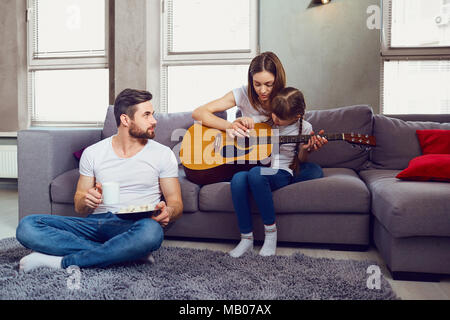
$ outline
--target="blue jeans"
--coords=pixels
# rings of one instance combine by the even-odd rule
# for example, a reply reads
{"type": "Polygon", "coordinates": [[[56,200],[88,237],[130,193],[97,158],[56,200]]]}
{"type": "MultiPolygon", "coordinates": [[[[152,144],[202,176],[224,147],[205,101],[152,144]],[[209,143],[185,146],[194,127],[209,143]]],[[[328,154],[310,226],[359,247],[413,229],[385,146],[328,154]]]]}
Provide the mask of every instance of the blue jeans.
{"type": "Polygon", "coordinates": [[[304,181],[311,180],[324,177],[323,176],[323,170],[318,164],[306,162],[300,164],[299,172],[292,178],[291,183],[296,183],[304,181]]]}
{"type": "Polygon", "coordinates": [[[24,246],[35,251],[54,256],[63,256],[61,265],[64,269],[71,265],[76,265],[80,267],[105,267],[113,264],[137,260],[146,256],[160,247],[164,237],[163,230],[159,223],[149,218],[137,220],[125,220],[109,212],[102,214],[92,214],[85,218],[50,215],[30,215],[21,220],[16,231],[16,238],[24,246]]]}
{"type": "Polygon", "coordinates": [[[249,195],[252,194],[265,225],[271,225],[275,223],[275,212],[272,195],[272,191],[274,191],[290,184],[322,177],[323,175],[322,169],[318,165],[311,163],[301,163],[299,175],[292,176],[288,171],[280,169],[280,170],[257,166],[248,171],[242,171],[235,174],[231,181],[231,189],[233,204],[237,215],[239,228],[241,233],[248,233],[253,230],[250,206],[249,195]]]}

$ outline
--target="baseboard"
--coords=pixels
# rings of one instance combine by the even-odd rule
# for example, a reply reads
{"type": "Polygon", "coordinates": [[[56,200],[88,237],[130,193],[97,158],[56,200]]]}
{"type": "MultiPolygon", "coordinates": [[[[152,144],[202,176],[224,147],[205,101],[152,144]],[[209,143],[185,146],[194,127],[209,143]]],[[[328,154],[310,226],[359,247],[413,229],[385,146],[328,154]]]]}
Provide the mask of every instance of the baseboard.
{"type": "MultiPolygon", "coordinates": [[[[278,246],[291,247],[296,248],[319,249],[337,251],[353,251],[364,252],[369,250],[370,246],[369,244],[365,245],[349,244],[336,244],[308,243],[292,242],[278,241],[278,246]]],[[[169,240],[188,241],[200,242],[213,243],[237,243],[240,239],[230,239],[208,238],[195,238],[191,237],[171,236],[165,236],[165,238],[169,240]]],[[[263,244],[263,240],[255,240],[254,243],[255,245],[259,246],[263,244]]]]}
{"type": "MultiPolygon", "coordinates": [[[[370,249],[370,244],[338,244],[328,243],[294,242],[287,242],[279,241],[277,245],[283,246],[299,248],[316,249],[336,251],[352,251],[365,252],[370,249]]],[[[264,241],[260,241],[261,245],[264,241]]],[[[257,243],[259,242],[254,242],[257,243]]]]}
{"type": "Polygon", "coordinates": [[[333,251],[350,251],[365,252],[369,250],[370,246],[371,245],[362,245],[342,244],[331,244],[329,245],[328,245],[330,250],[333,251]]]}
{"type": "Polygon", "coordinates": [[[18,181],[17,179],[9,178],[0,178],[0,189],[9,190],[18,190],[18,181]]]}
{"type": "Polygon", "coordinates": [[[165,235],[164,238],[168,240],[181,241],[203,242],[208,243],[236,243],[240,241],[237,239],[229,239],[209,238],[202,238],[192,237],[178,236],[174,236],[170,235],[170,236],[165,235]]]}

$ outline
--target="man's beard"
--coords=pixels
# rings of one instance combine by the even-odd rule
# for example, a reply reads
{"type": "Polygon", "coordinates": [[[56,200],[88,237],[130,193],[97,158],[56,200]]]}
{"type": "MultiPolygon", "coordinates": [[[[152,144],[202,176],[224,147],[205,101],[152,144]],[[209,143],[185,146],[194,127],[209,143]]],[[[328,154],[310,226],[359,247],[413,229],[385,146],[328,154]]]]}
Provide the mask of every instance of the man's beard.
{"type": "Polygon", "coordinates": [[[150,129],[154,129],[156,127],[154,126],[149,127],[146,131],[144,131],[140,129],[132,122],[129,129],[129,135],[135,138],[140,139],[152,139],[156,136],[155,135],[154,131],[150,132],[149,131],[150,129]]]}

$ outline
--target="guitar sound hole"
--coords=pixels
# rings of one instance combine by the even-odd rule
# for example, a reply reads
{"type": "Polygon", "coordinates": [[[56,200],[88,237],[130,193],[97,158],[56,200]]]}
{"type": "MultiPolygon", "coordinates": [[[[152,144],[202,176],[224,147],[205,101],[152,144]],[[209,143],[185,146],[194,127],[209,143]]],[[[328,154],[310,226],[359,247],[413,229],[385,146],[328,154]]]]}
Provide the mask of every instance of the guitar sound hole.
{"type": "Polygon", "coordinates": [[[253,148],[245,149],[239,149],[237,148],[233,145],[226,145],[221,149],[220,153],[223,158],[229,158],[240,157],[250,153],[251,152],[253,148]]]}
{"type": "Polygon", "coordinates": [[[244,137],[246,138],[237,138],[236,141],[236,145],[240,148],[248,148],[252,146],[256,142],[254,137],[249,137],[251,138],[244,137]]]}

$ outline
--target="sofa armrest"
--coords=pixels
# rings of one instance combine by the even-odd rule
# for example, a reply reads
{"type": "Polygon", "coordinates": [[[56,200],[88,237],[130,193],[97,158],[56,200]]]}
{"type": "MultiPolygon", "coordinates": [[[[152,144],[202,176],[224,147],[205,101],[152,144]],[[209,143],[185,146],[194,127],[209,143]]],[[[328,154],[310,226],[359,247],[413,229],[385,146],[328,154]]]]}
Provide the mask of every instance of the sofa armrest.
{"type": "Polygon", "coordinates": [[[51,206],[50,185],[54,178],[67,171],[78,167],[78,162],[72,153],[100,141],[101,137],[101,128],[89,129],[51,129],[34,129],[18,131],[18,179],[19,201],[19,219],[31,214],[40,214],[51,213],[51,206]]]}

